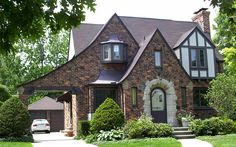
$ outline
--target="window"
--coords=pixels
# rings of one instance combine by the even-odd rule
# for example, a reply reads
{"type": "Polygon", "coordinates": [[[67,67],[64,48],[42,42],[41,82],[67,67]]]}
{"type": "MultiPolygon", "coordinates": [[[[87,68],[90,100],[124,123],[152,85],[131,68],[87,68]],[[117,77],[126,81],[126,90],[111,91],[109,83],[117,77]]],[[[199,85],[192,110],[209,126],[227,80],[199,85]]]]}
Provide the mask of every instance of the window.
{"type": "Polygon", "coordinates": [[[111,55],[109,54],[111,54],[110,45],[107,45],[107,44],[103,46],[103,60],[105,60],[106,61],[111,59],[111,55]]]}
{"type": "Polygon", "coordinates": [[[119,44],[109,43],[107,44],[103,44],[102,47],[102,61],[104,61],[106,63],[114,63],[119,62],[119,63],[127,61],[126,60],[126,52],[125,52],[126,50],[124,45],[123,44],[119,44]]]}
{"type": "Polygon", "coordinates": [[[191,67],[206,67],[206,53],[205,49],[191,49],[191,67]]]}
{"type": "Polygon", "coordinates": [[[194,88],[193,91],[193,98],[194,106],[197,107],[204,107],[208,106],[208,103],[206,99],[204,99],[204,95],[206,94],[207,90],[207,88],[194,88]]]}
{"type": "Polygon", "coordinates": [[[165,110],[165,97],[164,92],[160,89],[156,89],[152,91],[151,98],[151,103],[152,107],[151,107],[152,109],[150,110],[155,111],[161,111],[165,110]]]}
{"type": "Polygon", "coordinates": [[[196,67],[197,65],[197,56],[196,49],[191,49],[191,65],[192,67],[196,67]]]}
{"type": "Polygon", "coordinates": [[[186,91],[186,87],[181,87],[181,91],[182,103],[182,107],[183,109],[187,108],[187,102],[186,91]]]}
{"type": "Polygon", "coordinates": [[[131,90],[132,106],[137,106],[137,88],[136,87],[132,87],[131,90]]]}
{"type": "Polygon", "coordinates": [[[113,45],[113,59],[116,60],[120,60],[121,58],[121,53],[120,49],[121,49],[119,45],[113,45]]]}
{"type": "Polygon", "coordinates": [[[161,52],[159,51],[155,51],[155,66],[157,67],[161,67],[161,52]]]}

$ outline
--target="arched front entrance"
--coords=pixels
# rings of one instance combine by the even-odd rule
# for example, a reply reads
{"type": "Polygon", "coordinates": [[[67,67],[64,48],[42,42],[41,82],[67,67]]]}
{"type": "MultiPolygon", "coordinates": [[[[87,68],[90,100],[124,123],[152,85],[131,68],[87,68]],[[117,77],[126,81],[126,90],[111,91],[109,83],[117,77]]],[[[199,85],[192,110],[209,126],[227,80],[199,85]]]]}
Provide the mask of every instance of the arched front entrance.
{"type": "Polygon", "coordinates": [[[151,98],[150,103],[151,101],[151,114],[153,118],[154,122],[163,123],[167,123],[167,113],[166,102],[166,98],[165,94],[163,90],[159,88],[154,88],[156,89],[152,90],[150,98],[151,98]]]}
{"type": "Polygon", "coordinates": [[[177,113],[176,104],[177,97],[176,95],[173,82],[157,77],[157,79],[154,79],[145,83],[144,96],[143,95],[144,104],[143,109],[144,107],[144,113],[148,116],[152,117],[154,120],[158,122],[161,121],[165,122],[173,126],[177,126],[178,125],[176,117],[176,111],[177,113]],[[161,97],[166,100],[159,102],[158,101],[158,95],[162,95],[161,97]],[[164,103],[164,107],[160,108],[155,108],[156,106],[158,107],[162,107],[158,105],[163,105],[164,103]],[[163,111],[159,111],[159,109],[163,109],[163,111]],[[153,101],[152,103],[152,99],[153,97],[153,101]]]}

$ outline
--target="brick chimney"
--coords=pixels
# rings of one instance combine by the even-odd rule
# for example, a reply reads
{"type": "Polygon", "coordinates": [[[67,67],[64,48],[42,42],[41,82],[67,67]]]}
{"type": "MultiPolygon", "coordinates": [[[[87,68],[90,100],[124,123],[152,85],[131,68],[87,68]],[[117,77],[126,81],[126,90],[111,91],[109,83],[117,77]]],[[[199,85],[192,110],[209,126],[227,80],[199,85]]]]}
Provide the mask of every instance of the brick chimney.
{"type": "Polygon", "coordinates": [[[207,8],[202,8],[197,11],[193,13],[196,15],[193,17],[192,16],[192,21],[195,22],[197,22],[201,27],[204,32],[209,34],[210,36],[210,23],[209,18],[210,12],[205,10],[207,10],[207,8]]]}

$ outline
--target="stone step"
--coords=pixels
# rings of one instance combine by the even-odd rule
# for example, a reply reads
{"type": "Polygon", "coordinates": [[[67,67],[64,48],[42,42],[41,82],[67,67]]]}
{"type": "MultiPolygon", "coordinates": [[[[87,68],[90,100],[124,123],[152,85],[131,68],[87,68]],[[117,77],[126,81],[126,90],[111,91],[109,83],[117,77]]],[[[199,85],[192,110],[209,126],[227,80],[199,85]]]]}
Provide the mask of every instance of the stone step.
{"type": "Polygon", "coordinates": [[[185,135],[192,134],[192,131],[187,130],[189,131],[181,131],[177,130],[179,131],[175,131],[174,130],[173,135],[185,135]]]}
{"type": "Polygon", "coordinates": [[[188,127],[173,127],[174,131],[188,131],[188,127]]]}
{"type": "Polygon", "coordinates": [[[174,138],[179,139],[191,139],[197,137],[193,134],[190,134],[186,135],[174,135],[173,134],[174,138]]]}

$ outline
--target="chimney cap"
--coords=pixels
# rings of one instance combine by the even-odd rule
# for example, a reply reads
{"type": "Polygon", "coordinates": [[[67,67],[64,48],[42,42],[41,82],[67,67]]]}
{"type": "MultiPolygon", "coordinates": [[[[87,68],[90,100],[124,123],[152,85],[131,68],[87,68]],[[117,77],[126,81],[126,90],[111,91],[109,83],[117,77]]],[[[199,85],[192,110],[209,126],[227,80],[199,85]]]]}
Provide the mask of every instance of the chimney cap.
{"type": "Polygon", "coordinates": [[[199,12],[207,10],[209,8],[202,8],[197,11],[193,13],[195,14],[198,14],[199,12]]]}

